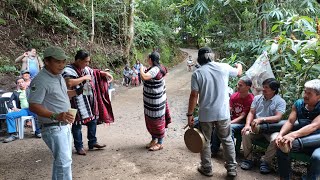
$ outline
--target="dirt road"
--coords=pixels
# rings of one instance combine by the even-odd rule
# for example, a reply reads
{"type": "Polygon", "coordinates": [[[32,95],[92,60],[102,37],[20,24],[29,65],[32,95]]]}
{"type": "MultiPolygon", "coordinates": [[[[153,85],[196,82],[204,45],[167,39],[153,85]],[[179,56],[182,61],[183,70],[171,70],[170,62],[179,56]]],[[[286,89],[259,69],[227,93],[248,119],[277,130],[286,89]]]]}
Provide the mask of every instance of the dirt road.
{"type": "MultiPolygon", "coordinates": [[[[186,61],[170,70],[166,80],[167,94],[173,122],[169,126],[164,142],[164,149],[156,152],[150,152],[145,149],[145,144],[150,141],[150,136],[146,129],[143,114],[142,87],[131,88],[119,87],[112,102],[115,118],[115,123],[108,125],[98,125],[97,132],[98,141],[108,145],[104,150],[87,152],[87,156],[80,156],[73,153],[73,175],[74,179],[84,180],[121,179],[140,179],[144,180],[155,179],[159,180],[166,179],[182,179],[187,180],[202,179],[225,179],[226,173],[222,158],[213,159],[213,164],[214,176],[210,178],[205,177],[199,174],[196,169],[200,159],[198,154],[194,154],[186,149],[183,138],[184,130],[181,128],[187,123],[185,115],[187,108],[188,98],[190,91],[190,82],[191,72],[187,72],[186,61]]],[[[30,132],[27,132],[25,139],[6,144],[0,142],[0,179],[20,180],[24,179],[41,180],[51,178],[51,170],[52,158],[48,148],[42,140],[33,138],[30,132]]],[[[241,170],[239,166],[237,179],[253,180],[255,179],[264,180],[277,179],[276,174],[268,175],[261,175],[256,168],[249,172],[241,170]]],[[[83,136],[85,148],[87,150],[86,133],[86,128],[83,126],[83,136]]],[[[196,59],[196,50],[190,50],[182,49],[192,55],[193,59],[196,59]]]]}

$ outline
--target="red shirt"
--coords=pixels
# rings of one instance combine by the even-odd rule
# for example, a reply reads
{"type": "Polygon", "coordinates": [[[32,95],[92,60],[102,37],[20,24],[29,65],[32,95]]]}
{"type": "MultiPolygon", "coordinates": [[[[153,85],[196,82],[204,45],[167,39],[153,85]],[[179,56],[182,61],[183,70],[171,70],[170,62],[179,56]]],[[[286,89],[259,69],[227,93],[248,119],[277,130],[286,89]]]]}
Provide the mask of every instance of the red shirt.
{"type": "Polygon", "coordinates": [[[240,98],[240,94],[239,92],[235,92],[235,93],[231,95],[230,100],[230,104],[231,120],[232,120],[240,116],[241,116],[242,113],[245,113],[246,116],[249,113],[251,104],[254,98],[254,95],[250,93],[245,97],[244,98],[240,98]]]}

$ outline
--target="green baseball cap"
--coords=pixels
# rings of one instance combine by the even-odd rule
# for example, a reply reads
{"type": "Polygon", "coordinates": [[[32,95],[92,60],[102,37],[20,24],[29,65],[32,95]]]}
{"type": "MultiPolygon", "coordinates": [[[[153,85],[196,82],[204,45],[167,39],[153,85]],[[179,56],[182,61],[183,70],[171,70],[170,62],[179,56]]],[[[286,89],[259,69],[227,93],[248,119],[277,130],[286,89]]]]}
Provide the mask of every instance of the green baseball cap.
{"type": "Polygon", "coordinates": [[[63,49],[59,47],[51,46],[53,47],[47,47],[49,48],[45,49],[44,54],[44,58],[51,57],[55,58],[53,59],[62,60],[66,60],[68,58],[65,53],[63,49]]]}

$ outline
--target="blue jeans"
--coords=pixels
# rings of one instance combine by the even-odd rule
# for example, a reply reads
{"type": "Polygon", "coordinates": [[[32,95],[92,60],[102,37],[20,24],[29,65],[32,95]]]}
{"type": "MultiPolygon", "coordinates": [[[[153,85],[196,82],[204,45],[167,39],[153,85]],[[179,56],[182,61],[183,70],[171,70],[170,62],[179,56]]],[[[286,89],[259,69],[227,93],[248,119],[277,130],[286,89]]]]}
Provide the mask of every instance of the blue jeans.
{"type": "Polygon", "coordinates": [[[72,180],[72,171],[71,167],[72,161],[72,141],[70,125],[65,125],[63,126],[56,126],[44,127],[42,130],[42,138],[46,144],[52,152],[54,160],[53,165],[52,176],[52,180],[72,180]]]}
{"type": "Polygon", "coordinates": [[[37,116],[37,115],[32,112],[27,108],[17,111],[8,113],[6,116],[7,130],[8,133],[16,133],[16,123],[15,119],[24,116],[33,116],[35,119],[35,125],[36,129],[35,134],[37,134],[41,133],[40,130],[38,123],[37,116]]]}
{"type": "MultiPolygon", "coordinates": [[[[221,142],[216,132],[216,131],[215,129],[212,133],[211,144],[211,152],[213,153],[218,152],[218,151],[220,147],[221,142]]],[[[233,142],[235,142],[234,139],[234,134],[237,133],[241,133],[242,128],[244,127],[244,124],[231,124],[232,136],[233,142]]]]}
{"type": "MultiPolygon", "coordinates": [[[[88,129],[87,136],[89,149],[93,148],[93,144],[94,146],[97,142],[96,134],[97,120],[92,120],[86,124],[87,126],[87,131],[88,129]]],[[[74,140],[74,144],[75,148],[77,151],[83,148],[82,134],[81,129],[82,129],[82,125],[80,124],[73,124],[72,127],[72,132],[74,140]]]]}
{"type": "MultiPolygon", "coordinates": [[[[300,138],[295,139],[292,144],[292,148],[290,152],[302,152],[307,154],[311,154],[310,163],[308,168],[307,177],[308,180],[317,180],[320,176],[320,130],[317,130],[317,131],[310,135],[300,138]]],[[[277,151],[278,166],[279,168],[280,177],[284,179],[288,179],[289,180],[291,175],[291,159],[288,153],[283,153],[279,148],[277,151]]]]}

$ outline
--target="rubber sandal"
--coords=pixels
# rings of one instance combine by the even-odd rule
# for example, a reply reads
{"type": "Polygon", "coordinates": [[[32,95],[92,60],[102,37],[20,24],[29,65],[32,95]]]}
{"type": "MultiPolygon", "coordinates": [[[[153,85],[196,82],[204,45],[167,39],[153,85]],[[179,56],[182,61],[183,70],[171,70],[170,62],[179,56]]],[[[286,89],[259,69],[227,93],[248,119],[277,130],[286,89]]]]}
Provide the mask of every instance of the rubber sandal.
{"type": "Polygon", "coordinates": [[[271,169],[269,165],[267,165],[269,164],[265,162],[261,162],[260,167],[260,173],[263,174],[269,174],[271,171],[271,169]]]}
{"type": "Polygon", "coordinates": [[[161,144],[157,144],[159,143],[156,144],[148,149],[150,150],[148,151],[157,151],[163,149],[163,145],[161,144]]]}
{"type": "Polygon", "coordinates": [[[151,142],[146,145],[146,149],[148,149],[157,144],[158,143],[154,140],[151,141],[151,142]]]}
{"type": "Polygon", "coordinates": [[[249,160],[243,160],[240,165],[241,169],[245,170],[249,170],[252,169],[253,165],[253,161],[249,160]]]}

